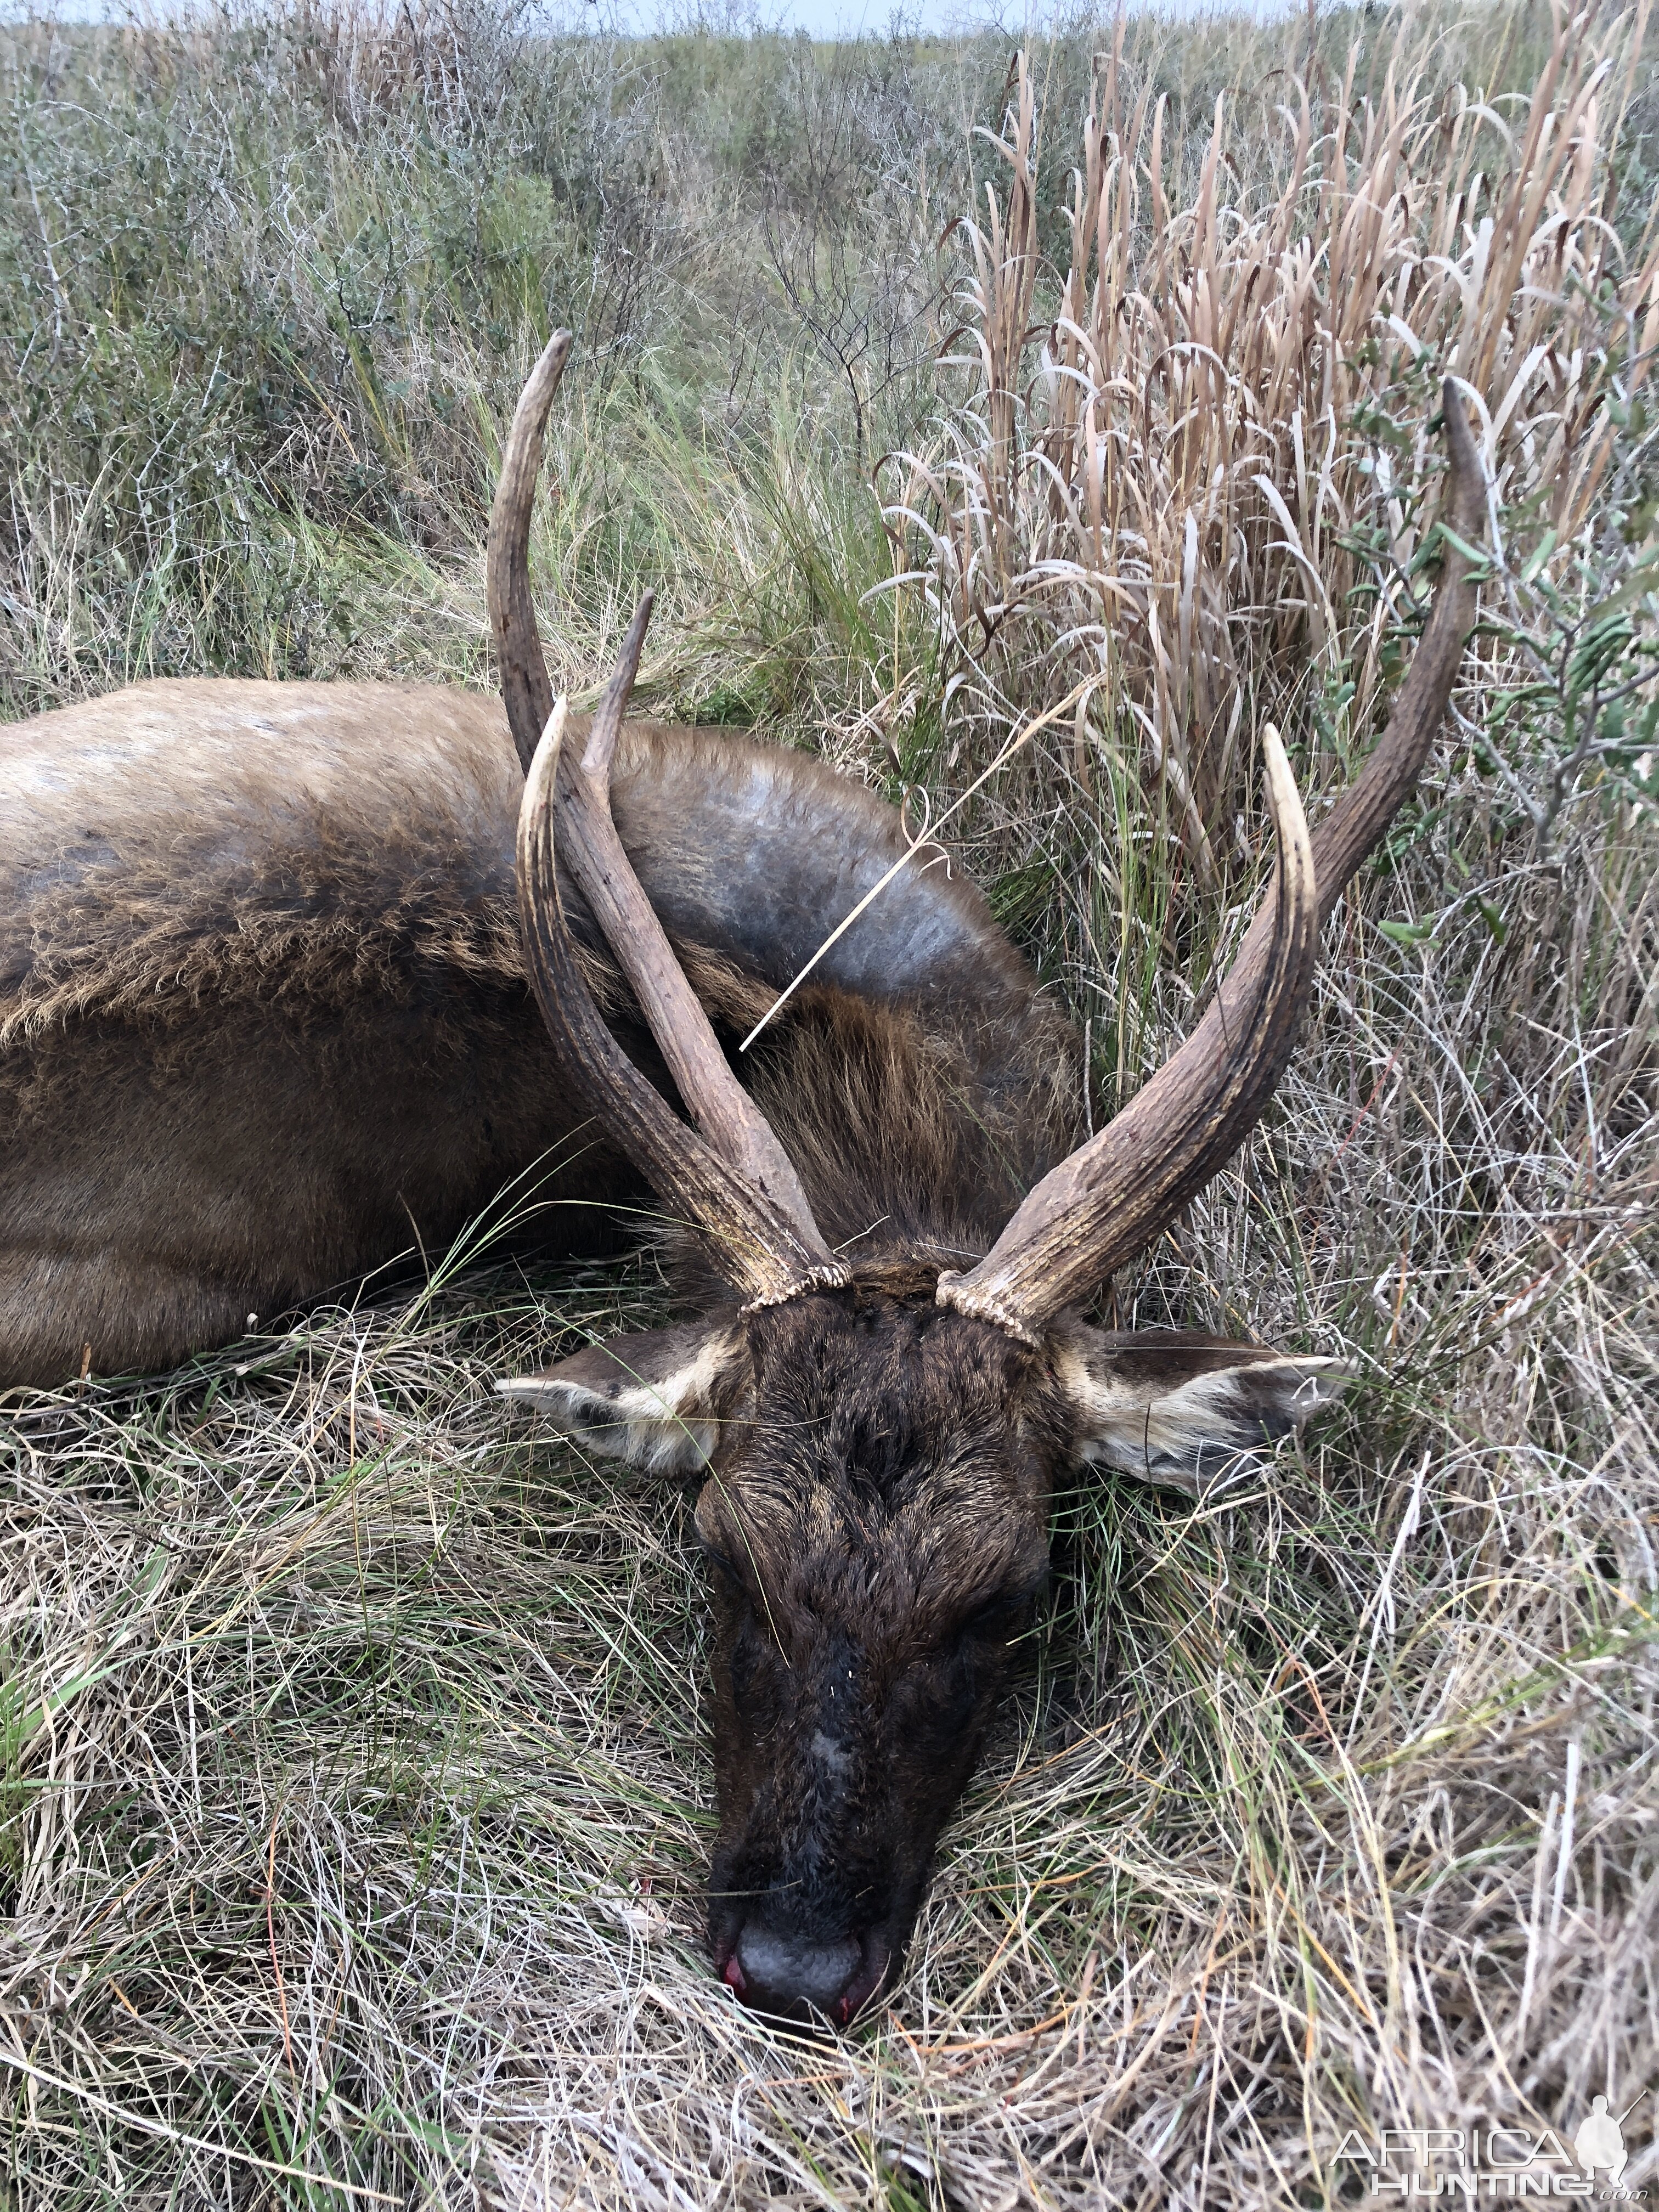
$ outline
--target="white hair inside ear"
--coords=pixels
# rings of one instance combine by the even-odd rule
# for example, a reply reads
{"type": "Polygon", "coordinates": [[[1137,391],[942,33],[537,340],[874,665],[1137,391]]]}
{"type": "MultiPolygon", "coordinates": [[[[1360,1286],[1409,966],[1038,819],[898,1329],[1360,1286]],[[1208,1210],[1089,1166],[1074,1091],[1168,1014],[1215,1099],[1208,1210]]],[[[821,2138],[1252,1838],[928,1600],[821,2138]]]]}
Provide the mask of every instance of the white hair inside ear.
{"type": "Polygon", "coordinates": [[[664,1474],[692,1475],[706,1467],[740,1378],[741,1346],[728,1319],[623,1335],[586,1349],[542,1373],[501,1381],[496,1387],[501,1395],[529,1401],[586,1449],[664,1474]]]}
{"type": "Polygon", "coordinates": [[[1299,1357],[1260,1346],[1180,1332],[1154,1331],[1114,1334],[1073,1323],[1057,1334],[1053,1349],[1057,1373],[1073,1407],[1078,1457],[1085,1464],[1105,1466],[1142,1480],[1201,1498],[1256,1469],[1263,1450],[1334,1402],[1354,1377],[1352,1364],[1324,1356],[1299,1357]]]}

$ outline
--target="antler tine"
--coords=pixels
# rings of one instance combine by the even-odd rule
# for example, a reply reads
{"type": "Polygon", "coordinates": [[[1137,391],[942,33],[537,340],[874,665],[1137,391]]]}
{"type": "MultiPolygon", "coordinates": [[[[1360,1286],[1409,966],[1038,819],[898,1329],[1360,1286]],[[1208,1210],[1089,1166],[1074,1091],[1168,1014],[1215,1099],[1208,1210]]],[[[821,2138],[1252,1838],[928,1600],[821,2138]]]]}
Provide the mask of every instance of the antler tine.
{"type": "MultiPolygon", "coordinates": [[[[940,1276],[939,1303],[993,1322],[1035,1345],[1039,1329],[1149,1242],[1221,1167],[1261,1116],[1287,1062],[1311,984],[1319,926],[1414,783],[1443,715],[1475,611],[1468,559],[1449,538],[1431,617],[1385,731],[1367,768],[1311,841],[1277,731],[1263,732],[1268,800],[1280,851],[1276,875],[1231,972],[1195,1032],[1105,1129],[1045,1177],[1023,1202],[988,1256],[966,1273],[940,1276]]],[[[1451,459],[1450,525],[1467,544],[1480,536],[1485,492],[1480,456],[1460,398],[1449,378],[1442,392],[1451,459]]]]}
{"type": "Polygon", "coordinates": [[[654,606],[654,592],[647,588],[641,595],[623,639],[617,664],[593,716],[580,765],[583,773],[592,781],[608,811],[611,766],[640,661],[645,634],[654,606]]]}
{"type": "MultiPolygon", "coordinates": [[[[1443,718],[1476,611],[1477,590],[1467,557],[1450,538],[1444,540],[1444,562],[1428,622],[1382,735],[1364,769],[1319,827],[1313,842],[1322,926],[1346,886],[1414,786],[1443,718]]],[[[1484,534],[1487,489],[1480,455],[1462,399],[1452,378],[1443,383],[1442,410],[1450,456],[1449,525],[1464,544],[1476,546],[1484,534]]]]}
{"type": "Polygon", "coordinates": [[[778,1303],[811,1287],[842,1285],[850,1279],[824,1244],[793,1167],[769,1125],[731,1073],[702,1007],[691,990],[621,844],[610,809],[609,769],[653,602],[647,593],[631,622],[620,665],[606,693],[580,763],[563,744],[568,702],[559,699],[531,765],[518,823],[518,883],[520,913],[533,988],[550,1030],[566,1046],[599,1115],[661,1200],[708,1235],[722,1272],[755,1305],[778,1303]],[[623,1053],[598,1012],[581,978],[558,891],[556,835],[574,879],[631,986],[697,1127],[690,1129],[623,1053]]]}
{"type": "Polygon", "coordinates": [[[939,1278],[939,1303],[993,1322],[1034,1345],[1041,1325],[1081,1297],[1152,1236],[1212,1175],[1259,1117],[1287,1059],[1312,981],[1317,936],[1317,899],[1306,822],[1278,732],[1269,726],[1263,732],[1266,781],[1280,855],[1267,908],[1272,929],[1260,960],[1241,957],[1198,1030],[1108,1127],[1046,1176],[1022,1203],[989,1255],[969,1272],[939,1278]]]}
{"type": "Polygon", "coordinates": [[[528,537],[548,416],[573,344],[572,332],[563,329],[555,333],[535,365],[520,398],[506,442],[488,532],[487,598],[509,726],[522,765],[527,771],[552,708],[553,695],[537,626],[528,570],[528,537]]]}

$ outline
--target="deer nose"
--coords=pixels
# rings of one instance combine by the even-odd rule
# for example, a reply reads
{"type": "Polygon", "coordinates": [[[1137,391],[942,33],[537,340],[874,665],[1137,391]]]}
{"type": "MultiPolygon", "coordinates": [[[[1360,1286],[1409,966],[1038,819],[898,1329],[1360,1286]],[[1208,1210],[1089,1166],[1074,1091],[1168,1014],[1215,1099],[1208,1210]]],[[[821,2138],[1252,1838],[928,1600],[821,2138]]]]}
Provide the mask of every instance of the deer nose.
{"type": "Polygon", "coordinates": [[[866,1945],[854,1935],[827,1942],[780,1932],[752,1921],[742,1929],[723,1976],[745,2004],[757,2011],[798,2020],[816,2013],[840,2026],[848,2022],[864,1996],[866,1945]]]}

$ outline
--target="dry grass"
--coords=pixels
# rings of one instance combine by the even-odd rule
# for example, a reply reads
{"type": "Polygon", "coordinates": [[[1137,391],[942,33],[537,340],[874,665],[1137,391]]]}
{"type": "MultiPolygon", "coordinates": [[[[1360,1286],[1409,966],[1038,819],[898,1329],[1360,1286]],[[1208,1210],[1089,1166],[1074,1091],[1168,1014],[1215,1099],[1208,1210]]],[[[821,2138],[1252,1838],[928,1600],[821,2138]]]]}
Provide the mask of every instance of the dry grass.
{"type": "Polygon", "coordinates": [[[999,738],[1021,711],[1075,696],[1073,757],[1083,775],[1092,745],[1123,744],[1164,792],[1203,884],[1218,879],[1213,847],[1255,784],[1252,731],[1264,718],[1294,727],[1322,690],[1334,696],[1334,750],[1374,726],[1431,537],[1438,380],[1450,373],[1475,404],[1494,506],[1569,545],[1593,519],[1629,404],[1644,389],[1659,335],[1659,232],[1638,222],[1628,242],[1616,228],[1617,174],[1607,157],[1628,109],[1643,27],[1631,16],[1557,12],[1535,90],[1493,103],[1468,85],[1436,82],[1441,26],[1407,22],[1380,52],[1354,42],[1339,86],[1279,70],[1217,100],[1206,140],[1170,118],[1156,73],[1124,66],[1124,22],[1098,65],[1064,212],[1066,258],[1046,260],[1033,70],[1021,56],[981,220],[963,225],[971,259],[959,293],[969,388],[933,454],[895,457],[886,479],[900,580],[923,586],[956,662],[958,726],[977,718],[999,738]]]}
{"type": "MultiPolygon", "coordinates": [[[[1402,571],[1425,549],[1433,445],[1421,434],[1427,374],[1376,319],[1380,302],[1497,415],[1517,365],[1543,346],[1492,448],[1507,567],[1449,738],[1390,849],[1332,926],[1312,1030],[1269,1124],[1134,1274],[1110,1286],[1118,1319],[1174,1319],[1348,1351],[1363,1377],[1340,1414],[1224,1510],[1100,1481],[1058,1502],[1053,1616],[958,1820],[901,1990],[866,2031],[803,2047],[754,2024],[714,1984],[702,1955],[700,1886],[712,1829],[698,1715],[704,1668],[684,1499],[611,1467],[589,1468],[490,1395],[493,1379],[558,1340],[605,1333],[660,1310],[660,1287],[627,1267],[529,1282],[493,1269],[483,1236],[417,1297],[374,1293],[141,1389],[99,1384],[0,1411],[0,2172],[33,2211],[112,2205],[1292,2205],[1358,2193],[1334,2153],[1349,2127],[1547,2123],[1571,2130],[1594,2093],[1659,2088],[1659,1858],[1655,1855],[1658,1251],[1652,1230],[1659,830],[1631,747],[1606,732],[1651,700],[1651,438],[1628,380],[1653,297],[1640,222],[1613,202],[1607,148],[1640,179],[1645,64],[1599,21],[1541,39],[1527,13],[1430,27],[1435,94],[1363,57],[1343,183],[1325,118],[1343,100],[1344,43],[1268,128],[1209,157],[1209,71],[1299,64],[1305,32],[1130,27],[1119,142],[1149,145],[1160,85],[1173,213],[1085,175],[1083,210],[1106,209],[1111,313],[1070,265],[1056,161],[1030,169],[1030,214],[962,276],[1005,314],[1002,415],[955,373],[893,443],[926,452],[942,639],[919,588],[864,601],[890,568],[839,364],[814,376],[777,330],[771,396],[726,434],[684,356],[588,383],[557,433],[562,497],[538,550],[562,592],[559,650],[573,679],[599,666],[639,577],[666,585],[657,699],[760,714],[936,806],[1032,706],[1065,696],[1109,631],[1109,684],[1080,723],[1027,750],[974,824],[974,850],[1009,918],[1088,1023],[1099,1112],[1188,1026],[1259,868],[1249,820],[1234,834],[1253,717],[1271,706],[1313,785],[1334,783],[1390,683],[1402,571]],[[1503,79],[1506,52],[1557,57],[1552,112],[1510,103],[1505,138],[1474,94],[1503,79]],[[1507,240],[1516,273],[1459,288],[1472,249],[1444,171],[1485,173],[1486,265],[1507,240]],[[1184,766],[1216,880],[1161,830],[1171,766],[1184,766]],[[1204,298],[1234,336],[1214,356],[1154,358],[1204,298]],[[1070,295],[1075,333],[1047,342],[1018,319],[1070,295]],[[1104,457],[1100,551],[1087,508],[1089,424],[1104,457]],[[1063,249],[1033,273],[1009,235],[1063,249]]],[[[176,524],[147,522],[130,492],[154,394],[141,377],[23,418],[21,323],[7,360],[15,482],[36,465],[4,608],[19,706],[109,678],[242,648],[290,665],[295,631],[252,583],[296,562],[305,605],[346,605],[327,666],[483,669],[469,532],[500,418],[538,324],[521,318],[494,351],[434,280],[402,447],[358,434],[407,331],[371,329],[330,386],[301,266],[360,267],[323,204],[289,201],[287,343],[351,435],[296,409],[279,452],[239,416],[246,475],[183,478],[176,524]],[[431,376],[469,394],[465,434],[433,407],[431,376]]],[[[354,77],[325,40],[325,118],[366,136],[359,184],[406,122],[399,100],[441,104],[418,41],[354,77]]],[[[68,377],[94,319],[69,119],[30,138],[63,295],[68,377]]],[[[708,157],[672,217],[738,296],[708,210],[725,173],[708,157]]],[[[227,102],[222,49],[193,48],[191,128],[227,102]]],[[[963,100],[992,125],[1002,113],[982,53],[956,58],[963,100]]],[[[1060,41],[1032,77],[1055,103],[1087,73],[1060,41]]],[[[244,215],[269,176],[225,156],[225,191],[244,215]]],[[[408,166],[386,227],[412,226],[425,185],[408,166]]],[[[1650,2104],[1626,2182],[1654,2186],[1650,2104]]],[[[50,350],[52,287],[35,264],[33,327],[50,350]]],[[[135,78],[128,146],[159,131],[135,78]]]]}

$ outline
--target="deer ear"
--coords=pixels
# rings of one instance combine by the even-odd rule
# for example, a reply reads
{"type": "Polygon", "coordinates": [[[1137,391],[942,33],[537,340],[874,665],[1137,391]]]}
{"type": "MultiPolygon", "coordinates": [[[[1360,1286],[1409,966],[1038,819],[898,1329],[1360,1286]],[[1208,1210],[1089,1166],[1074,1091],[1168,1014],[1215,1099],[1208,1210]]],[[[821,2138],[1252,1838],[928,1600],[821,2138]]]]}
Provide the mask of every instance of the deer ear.
{"type": "Polygon", "coordinates": [[[589,1348],[539,1374],[501,1381],[498,1392],[537,1404],[562,1430],[596,1453],[663,1474],[684,1474],[704,1470],[714,1446],[720,1419],[738,1396],[744,1363],[741,1335],[729,1319],[623,1335],[589,1348]]]}
{"type": "Polygon", "coordinates": [[[1215,1488],[1218,1479],[1249,1472],[1261,1447],[1299,1429],[1307,1419],[1338,1398],[1355,1372],[1349,1364],[1328,1358],[1290,1356],[1270,1348],[1171,1330],[1115,1334],[1071,1323],[1052,1339],[1056,1371],[1073,1410],[1079,1458],[1200,1498],[1215,1488]]]}

